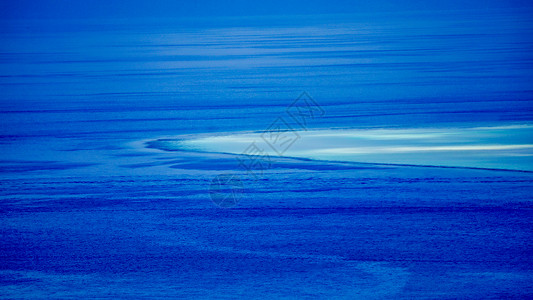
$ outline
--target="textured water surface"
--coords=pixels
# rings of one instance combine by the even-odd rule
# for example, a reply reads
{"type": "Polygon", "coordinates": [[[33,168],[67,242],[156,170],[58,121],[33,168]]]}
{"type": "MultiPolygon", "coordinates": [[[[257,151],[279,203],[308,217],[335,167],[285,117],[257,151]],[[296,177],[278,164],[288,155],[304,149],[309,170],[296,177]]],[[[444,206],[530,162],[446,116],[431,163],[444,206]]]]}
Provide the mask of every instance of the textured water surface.
{"type": "Polygon", "coordinates": [[[127,297],[169,296],[194,298],[241,297],[264,298],[451,298],[532,297],[532,172],[531,158],[533,23],[527,11],[484,11],[441,13],[396,13],[371,15],[303,16],[216,19],[188,21],[154,20],[3,21],[0,32],[0,298],[127,297]],[[259,174],[251,174],[237,160],[253,136],[258,137],[281,117],[301,133],[301,140],[259,174]],[[288,118],[286,109],[305,90],[325,112],[304,127],[288,118]],[[223,173],[241,184],[235,207],[221,208],[212,202],[212,180],[223,173]],[[235,144],[213,140],[228,138],[244,138],[235,144]],[[209,142],[196,148],[202,138],[209,142]]]}

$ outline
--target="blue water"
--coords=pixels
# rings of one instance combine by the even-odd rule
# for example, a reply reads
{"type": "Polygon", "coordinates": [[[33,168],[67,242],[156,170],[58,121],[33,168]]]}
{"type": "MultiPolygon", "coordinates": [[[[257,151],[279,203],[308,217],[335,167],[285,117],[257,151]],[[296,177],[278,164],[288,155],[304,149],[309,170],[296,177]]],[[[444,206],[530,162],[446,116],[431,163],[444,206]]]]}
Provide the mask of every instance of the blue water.
{"type": "Polygon", "coordinates": [[[533,22],[528,11],[512,10],[465,11],[268,17],[246,17],[173,20],[1,20],[0,33],[0,298],[131,297],[246,298],[475,298],[532,297],[532,201],[531,128],[533,120],[533,22]],[[276,119],[287,117],[287,108],[305,90],[325,112],[300,130],[301,140],[286,155],[273,157],[272,166],[253,177],[236,160],[245,148],[224,143],[206,148],[168,147],[169,141],[180,144],[216,137],[234,137],[245,132],[261,135],[276,119]],[[237,205],[223,209],[212,202],[212,179],[221,174],[236,175],[242,187],[237,205]],[[310,133],[348,131],[359,143],[336,139],[314,140],[310,133]],[[420,134],[440,133],[438,140],[420,140],[420,134]],[[450,145],[475,148],[458,153],[450,145]],[[365,146],[366,159],[356,155],[365,146]],[[500,148],[509,145],[521,145],[527,148],[500,148]]]}

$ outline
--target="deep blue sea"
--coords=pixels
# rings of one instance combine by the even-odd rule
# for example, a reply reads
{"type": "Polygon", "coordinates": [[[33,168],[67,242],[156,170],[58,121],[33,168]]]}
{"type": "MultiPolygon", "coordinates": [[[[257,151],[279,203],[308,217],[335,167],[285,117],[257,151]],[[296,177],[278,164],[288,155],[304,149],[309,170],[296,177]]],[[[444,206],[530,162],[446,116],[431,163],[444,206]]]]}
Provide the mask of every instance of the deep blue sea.
{"type": "Polygon", "coordinates": [[[517,10],[464,11],[262,17],[221,17],[189,19],[0,20],[0,298],[253,298],[442,299],[533,298],[533,19],[528,12],[517,10]],[[280,123],[297,139],[286,152],[271,154],[268,167],[243,167],[242,158],[254,141],[264,141],[280,123]],[[303,124],[291,117],[291,105],[304,93],[319,108],[303,124]]]}

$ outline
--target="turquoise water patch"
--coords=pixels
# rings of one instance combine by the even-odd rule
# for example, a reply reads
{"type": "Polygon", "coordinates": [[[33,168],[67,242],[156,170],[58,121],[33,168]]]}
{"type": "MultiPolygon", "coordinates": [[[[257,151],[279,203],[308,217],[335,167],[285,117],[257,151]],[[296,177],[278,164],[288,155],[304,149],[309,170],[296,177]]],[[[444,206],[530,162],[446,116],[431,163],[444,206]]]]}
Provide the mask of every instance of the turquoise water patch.
{"type": "Polygon", "coordinates": [[[184,139],[162,139],[150,143],[151,147],[171,151],[182,150],[186,151],[219,152],[237,154],[246,154],[251,144],[268,155],[294,157],[322,160],[374,163],[421,165],[459,167],[489,168],[533,171],[533,125],[512,125],[510,126],[459,128],[378,129],[347,129],[271,132],[251,132],[212,136],[201,136],[184,139]]]}

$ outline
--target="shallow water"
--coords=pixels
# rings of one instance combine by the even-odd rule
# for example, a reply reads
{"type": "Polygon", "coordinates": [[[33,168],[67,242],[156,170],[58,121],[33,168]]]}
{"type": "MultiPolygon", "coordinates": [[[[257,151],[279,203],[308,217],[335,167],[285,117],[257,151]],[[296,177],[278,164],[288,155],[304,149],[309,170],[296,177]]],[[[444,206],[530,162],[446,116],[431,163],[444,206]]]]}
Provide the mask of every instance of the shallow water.
{"type": "Polygon", "coordinates": [[[196,297],[247,297],[444,298],[531,297],[532,177],[530,172],[402,166],[372,163],[414,164],[531,170],[532,76],[533,25],[527,11],[467,11],[450,13],[407,13],[364,15],[212,19],[185,21],[162,20],[28,21],[4,21],[0,27],[0,153],[0,294],[6,298],[165,296],[196,297]],[[235,160],[249,141],[241,132],[264,132],[279,118],[287,118],[287,108],[305,90],[320,106],[325,114],[311,120],[292,149],[255,177],[235,160]],[[224,209],[211,202],[211,180],[221,173],[236,177],[243,186],[236,206],[224,209]],[[174,148],[173,139],[177,136],[194,149],[174,148]],[[475,152],[451,151],[450,145],[477,147],[475,152]],[[527,145],[527,149],[484,148],[508,145],[527,145]],[[236,147],[227,138],[245,138],[236,147]],[[369,154],[356,154],[361,142],[369,154]],[[429,154],[426,147],[441,147],[429,154]]]}
{"type": "Polygon", "coordinates": [[[228,135],[155,140],[148,143],[150,147],[170,151],[191,151],[218,152],[247,155],[246,149],[251,145],[268,150],[275,156],[279,143],[284,156],[321,160],[392,164],[407,164],[412,165],[504,169],[522,171],[533,171],[533,131],[530,126],[508,126],[502,127],[419,129],[358,129],[303,131],[286,131],[282,133],[269,131],[228,135]],[[287,141],[277,142],[283,135],[287,141]]]}

